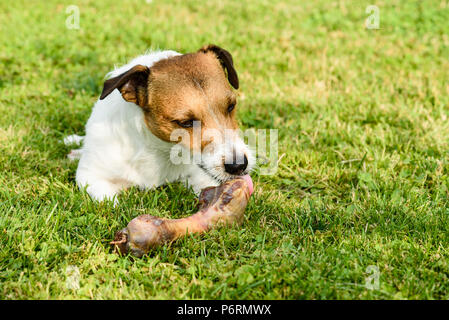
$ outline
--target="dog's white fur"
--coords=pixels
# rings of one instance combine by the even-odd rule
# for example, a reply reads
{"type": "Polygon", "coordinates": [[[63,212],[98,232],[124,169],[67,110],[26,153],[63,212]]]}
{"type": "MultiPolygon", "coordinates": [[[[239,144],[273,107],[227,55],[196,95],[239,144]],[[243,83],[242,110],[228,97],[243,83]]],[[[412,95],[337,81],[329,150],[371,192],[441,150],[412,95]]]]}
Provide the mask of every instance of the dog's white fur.
{"type": "MultiPolygon", "coordinates": [[[[151,133],[144,121],[143,112],[139,106],[124,100],[118,90],[115,90],[103,100],[98,100],[86,125],[86,134],[84,138],[75,135],[65,138],[66,144],[83,142],[83,146],[79,149],[74,150],[69,154],[69,158],[74,159],[79,158],[79,163],[76,175],[76,182],[81,189],[85,188],[91,197],[97,200],[112,199],[124,188],[134,185],[144,189],[156,187],[166,183],[180,180],[192,187],[195,193],[208,186],[215,186],[225,179],[226,174],[217,165],[217,161],[221,161],[223,155],[231,149],[235,149],[246,154],[248,158],[248,173],[254,163],[254,158],[248,148],[241,139],[236,139],[232,146],[220,145],[216,146],[213,153],[205,154],[201,169],[197,164],[174,164],[170,159],[170,151],[174,144],[161,140],[151,133]]],[[[136,58],[129,63],[109,73],[108,77],[114,77],[119,75],[139,64],[150,67],[159,60],[169,58],[180,54],[173,51],[156,51],[136,58]]]]}

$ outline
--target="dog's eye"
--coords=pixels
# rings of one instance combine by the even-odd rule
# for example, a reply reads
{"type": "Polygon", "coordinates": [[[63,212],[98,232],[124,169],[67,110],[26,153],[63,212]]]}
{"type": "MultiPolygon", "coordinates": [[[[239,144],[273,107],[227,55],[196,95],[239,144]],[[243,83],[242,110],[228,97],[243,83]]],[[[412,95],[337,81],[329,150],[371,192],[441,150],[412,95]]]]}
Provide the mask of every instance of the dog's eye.
{"type": "Polygon", "coordinates": [[[176,123],[180,126],[184,128],[188,128],[193,127],[193,121],[195,120],[187,120],[185,121],[176,121],[176,123]]]}
{"type": "Polygon", "coordinates": [[[229,113],[233,112],[231,111],[234,110],[236,104],[234,103],[232,103],[228,106],[227,111],[229,113]]]}

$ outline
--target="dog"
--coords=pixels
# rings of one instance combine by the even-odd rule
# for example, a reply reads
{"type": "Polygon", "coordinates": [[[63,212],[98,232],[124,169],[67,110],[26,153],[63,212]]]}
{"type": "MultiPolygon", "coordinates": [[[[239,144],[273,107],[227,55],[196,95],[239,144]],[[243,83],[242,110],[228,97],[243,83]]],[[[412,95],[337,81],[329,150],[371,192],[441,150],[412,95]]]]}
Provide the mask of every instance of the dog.
{"type": "Polygon", "coordinates": [[[69,153],[69,159],[79,159],[76,175],[76,184],[94,199],[100,201],[107,199],[116,201],[116,195],[128,187],[137,186],[142,189],[155,188],[168,182],[181,181],[197,194],[205,187],[218,185],[237,176],[247,177],[255,164],[254,154],[238,133],[238,126],[235,118],[237,95],[234,90],[239,88],[239,81],[230,52],[215,45],[206,45],[196,52],[183,54],[173,51],[154,51],[138,57],[127,64],[114,70],[108,74],[101,94],[94,107],[86,125],[86,135],[82,137],[75,135],[65,138],[66,143],[82,143],[82,147],[69,153]],[[187,152],[186,161],[173,161],[173,151],[176,144],[178,151],[187,152]],[[195,133],[201,138],[195,139],[195,133]]]}

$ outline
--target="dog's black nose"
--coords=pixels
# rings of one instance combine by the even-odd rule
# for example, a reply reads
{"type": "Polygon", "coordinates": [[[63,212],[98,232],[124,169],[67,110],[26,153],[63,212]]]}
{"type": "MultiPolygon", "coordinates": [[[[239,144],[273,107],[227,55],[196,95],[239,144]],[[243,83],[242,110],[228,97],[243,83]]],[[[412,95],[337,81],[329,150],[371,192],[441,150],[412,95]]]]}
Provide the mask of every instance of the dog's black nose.
{"type": "Polygon", "coordinates": [[[224,166],[226,172],[231,174],[238,175],[243,173],[243,171],[247,168],[248,162],[246,155],[244,155],[243,163],[235,163],[237,162],[235,156],[233,159],[233,163],[228,163],[230,164],[225,163],[224,166]]]}

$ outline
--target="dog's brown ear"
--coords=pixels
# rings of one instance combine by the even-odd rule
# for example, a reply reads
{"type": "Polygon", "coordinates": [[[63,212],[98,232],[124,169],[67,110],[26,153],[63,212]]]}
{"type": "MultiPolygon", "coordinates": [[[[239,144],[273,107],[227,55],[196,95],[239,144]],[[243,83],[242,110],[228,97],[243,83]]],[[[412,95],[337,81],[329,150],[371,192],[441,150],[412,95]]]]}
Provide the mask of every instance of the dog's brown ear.
{"type": "Polygon", "coordinates": [[[205,53],[210,51],[215,53],[223,68],[226,70],[229,83],[236,89],[240,88],[239,87],[239,81],[236,70],[234,68],[232,55],[226,50],[216,45],[211,44],[201,48],[199,51],[205,53]]]}
{"type": "Polygon", "coordinates": [[[110,94],[114,89],[118,89],[121,93],[123,98],[128,102],[132,102],[142,107],[146,106],[147,102],[147,97],[148,77],[150,73],[150,69],[148,67],[141,65],[137,65],[132,68],[126,72],[116,77],[109,79],[105,81],[102,93],[99,100],[102,100],[110,94]]]}

